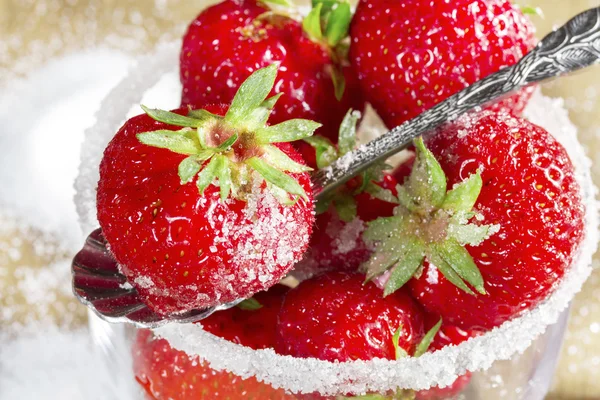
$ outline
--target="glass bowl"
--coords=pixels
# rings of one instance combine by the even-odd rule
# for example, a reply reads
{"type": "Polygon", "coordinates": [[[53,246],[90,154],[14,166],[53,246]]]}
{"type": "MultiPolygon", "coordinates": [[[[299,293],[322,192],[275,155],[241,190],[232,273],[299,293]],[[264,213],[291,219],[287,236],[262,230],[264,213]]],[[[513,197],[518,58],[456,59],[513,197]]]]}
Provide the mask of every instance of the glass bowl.
{"type": "MultiPolygon", "coordinates": [[[[522,354],[518,354],[509,360],[500,360],[493,362],[487,370],[473,373],[466,386],[448,396],[428,397],[432,399],[458,399],[465,400],[488,399],[535,400],[543,400],[549,390],[556,365],[568,320],[569,309],[561,313],[557,322],[549,326],[522,354]]],[[[95,351],[100,352],[110,379],[107,383],[106,391],[107,399],[154,400],[147,392],[142,383],[144,379],[139,366],[134,367],[134,358],[139,359],[139,346],[135,341],[148,331],[125,324],[112,324],[104,321],[89,311],[89,324],[92,337],[96,347],[95,351]]],[[[206,393],[197,399],[218,399],[218,389],[211,393],[206,393]]],[[[176,369],[175,364],[167,364],[167,371],[156,371],[159,373],[174,374],[176,369]]],[[[264,391],[278,393],[279,397],[265,397],[265,399],[283,399],[282,391],[269,390],[264,391]]],[[[198,356],[193,356],[185,364],[200,363],[198,356]]],[[[189,357],[184,353],[170,349],[168,350],[183,357],[189,357]]],[[[146,368],[153,369],[158,367],[146,365],[146,368]]],[[[236,378],[228,378],[234,384],[236,378]]],[[[241,392],[239,399],[245,398],[241,392]]],[[[289,396],[290,400],[297,397],[289,396]]],[[[202,374],[207,372],[202,368],[202,374]]],[[[220,374],[215,371],[213,375],[220,374]]]]}
{"type": "MultiPolygon", "coordinates": [[[[551,295],[535,308],[489,332],[460,344],[415,358],[408,358],[395,361],[379,360],[334,363],[313,359],[301,359],[275,354],[272,349],[254,350],[227,341],[207,333],[197,324],[172,324],[155,329],[155,334],[169,341],[168,351],[182,351],[180,357],[191,358],[190,363],[197,366],[199,359],[203,359],[216,371],[227,371],[242,378],[254,377],[258,380],[293,393],[315,393],[338,396],[348,393],[384,392],[397,389],[420,391],[436,386],[442,387],[450,385],[466,373],[474,373],[471,382],[460,396],[469,399],[501,398],[516,399],[541,399],[547,393],[564,332],[567,316],[566,308],[591,271],[591,257],[596,248],[598,219],[594,188],[590,176],[590,163],[576,139],[576,129],[569,120],[561,99],[544,98],[538,90],[524,114],[533,122],[547,129],[567,150],[574,164],[586,212],[586,237],[570,269],[551,295]]],[[[76,183],[76,203],[83,231],[88,232],[96,228],[95,195],[99,164],[103,149],[126,118],[139,113],[137,104],[169,109],[177,107],[181,89],[177,77],[179,42],[161,46],[155,53],[141,58],[126,78],[107,96],[98,112],[98,122],[85,133],[80,170],[76,183]]],[[[114,394],[125,392],[140,397],[140,389],[135,382],[131,357],[136,330],[130,326],[109,325],[93,317],[90,321],[94,338],[104,353],[107,364],[114,377],[114,394]]],[[[366,115],[359,134],[370,139],[384,130],[373,112],[366,115]]]]}

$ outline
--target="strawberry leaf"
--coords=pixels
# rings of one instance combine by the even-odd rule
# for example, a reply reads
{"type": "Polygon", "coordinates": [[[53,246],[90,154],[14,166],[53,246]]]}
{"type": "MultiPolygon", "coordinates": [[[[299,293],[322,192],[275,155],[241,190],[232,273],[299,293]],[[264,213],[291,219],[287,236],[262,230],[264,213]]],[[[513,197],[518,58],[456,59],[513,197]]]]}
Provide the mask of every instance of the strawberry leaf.
{"type": "Polygon", "coordinates": [[[334,93],[337,100],[340,101],[342,100],[345,90],[346,82],[345,77],[342,71],[338,68],[334,66],[331,70],[331,74],[332,82],[334,86],[334,93]]]}
{"type": "Polygon", "coordinates": [[[410,237],[412,238],[407,238],[405,247],[401,250],[401,254],[393,268],[384,290],[384,296],[387,296],[399,289],[415,275],[422,263],[424,256],[424,245],[417,237],[410,237]]]}
{"type": "Polygon", "coordinates": [[[545,15],[540,7],[526,6],[522,6],[520,7],[519,7],[524,15],[536,15],[542,17],[545,15]]]}
{"type": "Polygon", "coordinates": [[[395,359],[397,360],[403,358],[408,357],[408,353],[402,348],[399,345],[399,340],[402,333],[403,327],[401,323],[398,328],[395,332],[392,338],[392,341],[394,346],[395,352],[395,359]]]}
{"type": "Polygon", "coordinates": [[[231,175],[231,171],[229,165],[229,159],[221,155],[214,157],[218,159],[218,164],[216,168],[216,175],[219,181],[220,197],[223,202],[228,198],[231,191],[232,183],[231,175]]]}
{"type": "Polygon", "coordinates": [[[448,237],[454,239],[463,246],[468,244],[476,247],[493,234],[497,233],[500,229],[499,225],[476,225],[471,223],[469,224],[461,224],[462,221],[457,221],[454,217],[448,227],[448,237]]]}
{"type": "Polygon", "coordinates": [[[266,161],[271,165],[280,170],[294,173],[298,173],[312,171],[312,168],[294,161],[282,151],[275,146],[270,145],[264,147],[263,150],[265,151],[266,161]]]}
{"type": "Polygon", "coordinates": [[[323,125],[310,120],[302,119],[293,119],[275,125],[262,128],[257,130],[256,135],[258,141],[263,144],[273,143],[290,142],[312,136],[315,130],[323,125]]]}
{"type": "Polygon", "coordinates": [[[293,3],[287,0],[263,0],[267,3],[284,6],[289,7],[289,6],[293,6],[293,3]]]}
{"type": "Polygon", "coordinates": [[[260,174],[266,182],[266,188],[284,204],[293,204],[298,201],[297,196],[308,199],[303,187],[293,178],[283,172],[304,173],[312,169],[294,161],[270,143],[294,141],[311,135],[321,125],[312,121],[299,119],[288,121],[269,127],[265,126],[273,107],[282,94],[280,93],[267,98],[274,85],[278,68],[276,63],[256,71],[241,84],[224,118],[205,110],[188,110],[188,116],[183,116],[172,112],[142,107],[149,116],[160,122],[185,127],[178,131],[165,129],[141,133],[136,136],[140,142],[150,146],[167,149],[173,152],[190,156],[181,161],[178,166],[178,173],[182,184],[190,183],[197,176],[196,182],[200,194],[204,193],[207,187],[217,179],[221,198],[224,202],[230,195],[237,199],[245,201],[249,190],[250,174],[252,168],[260,174]],[[264,160],[251,156],[254,154],[264,155],[264,160]]]}
{"type": "Polygon", "coordinates": [[[391,267],[395,263],[396,259],[395,254],[379,251],[376,253],[372,254],[368,261],[361,266],[361,270],[365,271],[366,273],[365,283],[368,282],[381,275],[391,267]]]}
{"type": "Polygon", "coordinates": [[[197,154],[201,149],[198,142],[186,135],[186,134],[191,131],[187,130],[174,131],[168,130],[156,130],[158,131],[140,133],[136,135],[137,139],[142,143],[149,146],[167,149],[175,153],[188,155],[197,154]]]}
{"type": "Polygon", "coordinates": [[[316,135],[302,139],[309,144],[315,149],[316,155],[316,159],[317,167],[320,169],[324,168],[328,166],[332,163],[338,158],[338,154],[335,146],[327,138],[320,136],[316,135]]]}
{"type": "Polygon", "coordinates": [[[468,212],[472,209],[476,202],[482,187],[482,180],[479,170],[477,173],[473,174],[466,180],[460,183],[447,193],[445,198],[441,206],[442,209],[449,210],[453,212],[462,211],[468,212]]]}
{"type": "Polygon", "coordinates": [[[238,137],[237,133],[235,133],[232,135],[225,141],[220,145],[217,148],[218,151],[221,152],[229,150],[235,143],[238,139],[238,137]]]}
{"type": "Polygon", "coordinates": [[[434,250],[436,250],[432,245],[426,255],[426,256],[435,267],[453,284],[460,289],[467,293],[471,295],[475,295],[473,291],[469,288],[457,273],[453,270],[451,266],[447,264],[441,256],[434,250]]]}
{"type": "Polygon", "coordinates": [[[341,124],[339,129],[338,150],[339,156],[345,155],[353,150],[356,146],[356,128],[357,122],[361,117],[360,112],[354,111],[350,109],[346,114],[341,124]]]}
{"type": "Polygon", "coordinates": [[[198,119],[186,116],[184,116],[168,111],[157,109],[151,109],[143,105],[140,106],[148,116],[157,121],[165,123],[171,125],[183,127],[189,127],[196,128],[202,125],[205,121],[202,119],[198,119]]]}
{"type": "Polygon", "coordinates": [[[483,278],[478,268],[474,262],[471,256],[466,249],[453,239],[449,239],[444,242],[433,244],[434,250],[461,278],[470,284],[481,294],[486,294],[483,278]]]}
{"type": "Polygon", "coordinates": [[[314,8],[319,4],[321,4],[321,14],[322,16],[330,12],[333,8],[333,7],[339,3],[339,0],[312,0],[312,8],[314,8]]]}
{"type": "Polygon", "coordinates": [[[323,4],[319,2],[312,9],[309,13],[303,20],[302,25],[304,30],[311,40],[317,42],[321,42],[323,38],[323,35],[321,27],[321,11],[323,4]]]}
{"type": "Polygon", "coordinates": [[[446,193],[446,177],[440,165],[433,155],[425,146],[422,138],[420,137],[414,141],[416,152],[416,157],[413,168],[406,184],[399,187],[398,193],[398,197],[402,205],[411,211],[422,214],[431,212],[432,210],[441,206],[444,200],[446,193]]]}
{"type": "Polygon", "coordinates": [[[196,156],[191,156],[186,158],[179,164],[178,169],[178,174],[181,180],[181,184],[188,183],[192,181],[194,176],[200,171],[201,165],[198,161],[196,156]]]}
{"type": "Polygon", "coordinates": [[[272,166],[263,160],[256,157],[252,157],[245,162],[259,173],[266,181],[280,188],[293,195],[299,196],[305,199],[308,199],[306,193],[300,184],[295,179],[272,166]]]}
{"type": "Polygon", "coordinates": [[[349,25],[352,18],[352,15],[349,2],[339,2],[331,11],[327,21],[327,25],[325,31],[325,37],[328,43],[331,47],[335,47],[340,41],[348,36],[349,25]]]}
{"type": "Polygon", "coordinates": [[[219,167],[221,163],[219,160],[219,157],[213,157],[207,165],[202,169],[198,175],[197,184],[198,189],[200,194],[203,194],[205,190],[214,180],[217,176],[219,167]]]}
{"type": "MultiPolygon", "coordinates": [[[[238,90],[225,116],[225,120],[234,126],[245,126],[249,124],[255,110],[261,106],[267,97],[274,85],[277,74],[278,66],[272,63],[270,66],[257,70],[248,78],[244,81],[238,90]]],[[[258,118],[254,115],[254,119],[258,118]]]]}
{"type": "Polygon", "coordinates": [[[200,109],[198,110],[189,110],[188,112],[188,116],[201,121],[208,121],[212,119],[216,119],[218,120],[223,119],[223,117],[212,113],[206,110],[200,109]]]}
{"type": "Polygon", "coordinates": [[[250,298],[244,300],[238,304],[237,303],[237,307],[243,310],[253,311],[263,308],[262,304],[255,299],[254,298],[250,298]]]}
{"type": "Polygon", "coordinates": [[[415,357],[419,357],[425,353],[428,349],[438,332],[441,327],[442,323],[441,317],[440,319],[425,335],[419,344],[418,344],[413,356],[415,357]]]}
{"type": "Polygon", "coordinates": [[[338,215],[341,220],[348,223],[352,221],[356,218],[357,214],[357,205],[355,200],[353,196],[347,193],[340,193],[334,197],[333,203],[336,211],[338,215]]]}
{"type": "Polygon", "coordinates": [[[261,107],[266,108],[270,110],[272,110],[279,99],[283,94],[284,93],[278,93],[266,99],[261,105],[261,107]]]}
{"type": "MultiPolygon", "coordinates": [[[[368,193],[371,197],[390,203],[394,204],[398,204],[398,199],[392,194],[391,190],[385,189],[373,182],[367,182],[364,192],[368,193]]],[[[363,180],[365,179],[363,176],[363,180]]]]}
{"type": "Polygon", "coordinates": [[[392,216],[390,217],[381,217],[374,220],[368,223],[368,227],[363,234],[363,238],[369,242],[381,242],[385,241],[391,237],[395,232],[399,230],[403,223],[403,216],[392,216]]]}

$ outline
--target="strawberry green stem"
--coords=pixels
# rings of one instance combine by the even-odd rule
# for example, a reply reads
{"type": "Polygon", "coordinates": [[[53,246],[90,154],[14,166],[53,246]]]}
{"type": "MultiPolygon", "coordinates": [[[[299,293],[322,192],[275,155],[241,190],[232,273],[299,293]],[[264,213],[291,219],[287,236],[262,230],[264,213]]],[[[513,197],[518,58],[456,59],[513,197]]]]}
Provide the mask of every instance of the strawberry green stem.
{"type": "Polygon", "coordinates": [[[182,184],[188,184],[196,178],[196,184],[201,195],[208,186],[218,180],[221,200],[225,201],[231,196],[235,198],[243,199],[249,194],[245,188],[250,170],[257,172],[280,200],[284,203],[293,203],[295,197],[307,199],[307,195],[302,187],[289,173],[309,172],[310,168],[295,162],[274,144],[294,141],[311,136],[321,125],[310,120],[294,119],[272,126],[266,124],[273,107],[281,95],[267,97],[272,90],[277,73],[277,65],[273,65],[257,70],[241,85],[224,117],[213,114],[205,110],[190,110],[187,115],[142,107],[146,114],[157,121],[182,128],[174,131],[164,129],[137,134],[137,138],[141,143],[188,156],[178,165],[178,173],[182,184]]]}

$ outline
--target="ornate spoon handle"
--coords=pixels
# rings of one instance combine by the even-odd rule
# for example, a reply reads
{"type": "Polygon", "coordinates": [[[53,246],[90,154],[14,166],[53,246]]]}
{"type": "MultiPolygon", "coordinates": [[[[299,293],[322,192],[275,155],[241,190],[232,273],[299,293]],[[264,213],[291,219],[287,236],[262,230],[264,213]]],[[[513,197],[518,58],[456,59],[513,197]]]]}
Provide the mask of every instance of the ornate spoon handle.
{"type": "Polygon", "coordinates": [[[383,160],[405,148],[417,137],[430,131],[476,107],[482,106],[527,85],[552,78],[575,71],[600,62],[600,7],[579,14],[557,30],[549,34],[517,64],[503,69],[475,83],[411,120],[393,129],[387,133],[352,152],[347,154],[329,167],[321,170],[313,175],[314,193],[320,197],[377,162],[383,160]]]}

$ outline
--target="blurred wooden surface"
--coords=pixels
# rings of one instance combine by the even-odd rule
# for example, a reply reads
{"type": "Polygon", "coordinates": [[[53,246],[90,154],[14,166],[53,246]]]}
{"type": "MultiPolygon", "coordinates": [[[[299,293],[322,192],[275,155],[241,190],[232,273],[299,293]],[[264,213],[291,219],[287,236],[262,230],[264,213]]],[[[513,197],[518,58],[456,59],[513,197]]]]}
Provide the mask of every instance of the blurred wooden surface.
{"type": "MultiPolygon", "coordinates": [[[[63,54],[96,46],[116,48],[126,52],[143,53],[159,42],[171,40],[181,35],[186,25],[207,2],[200,0],[0,0],[0,89],[14,78],[23,76],[53,57],[63,54]]],[[[600,294],[600,271],[596,271],[574,303],[569,329],[556,375],[551,399],[600,399],[600,294]]],[[[556,81],[543,89],[548,95],[564,97],[572,119],[580,127],[580,138],[594,162],[594,176],[596,183],[600,183],[600,67],[556,81]]],[[[541,36],[583,9],[600,5],[600,0],[521,0],[521,4],[541,7],[546,17],[533,17],[541,36]]],[[[8,266],[0,278],[11,276],[18,264],[5,261],[8,266]]],[[[52,259],[37,260],[36,264],[41,268],[52,259]]],[[[29,236],[21,238],[25,246],[34,239],[29,236]]],[[[0,292],[0,305],[9,298],[0,292]]],[[[9,237],[0,237],[0,242],[9,241],[9,237]]]]}

